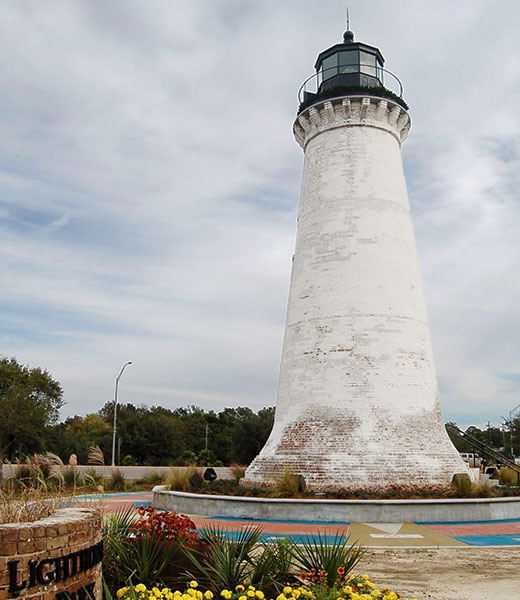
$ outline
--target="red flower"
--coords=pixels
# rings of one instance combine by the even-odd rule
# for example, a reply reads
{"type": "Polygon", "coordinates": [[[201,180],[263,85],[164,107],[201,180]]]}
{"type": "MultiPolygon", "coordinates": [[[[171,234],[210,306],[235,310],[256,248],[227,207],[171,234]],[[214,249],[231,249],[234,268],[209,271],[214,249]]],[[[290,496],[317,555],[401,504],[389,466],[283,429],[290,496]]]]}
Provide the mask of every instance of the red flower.
{"type": "Polygon", "coordinates": [[[337,572],[340,577],[343,577],[345,574],[345,570],[342,566],[338,567],[337,572]]]}

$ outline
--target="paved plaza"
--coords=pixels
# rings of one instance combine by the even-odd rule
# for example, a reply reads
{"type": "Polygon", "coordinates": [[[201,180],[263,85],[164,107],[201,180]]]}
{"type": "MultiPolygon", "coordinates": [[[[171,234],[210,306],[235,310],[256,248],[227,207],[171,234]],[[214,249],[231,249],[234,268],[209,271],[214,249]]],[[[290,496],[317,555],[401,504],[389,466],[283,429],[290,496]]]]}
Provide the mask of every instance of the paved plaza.
{"type": "MultiPolygon", "coordinates": [[[[476,521],[436,523],[358,523],[278,521],[258,521],[196,515],[190,515],[198,528],[209,527],[217,527],[231,535],[249,525],[257,525],[263,529],[263,539],[267,541],[280,537],[290,537],[295,540],[319,534],[332,537],[338,534],[350,537],[350,542],[357,541],[367,548],[388,548],[395,547],[418,548],[437,548],[481,546],[520,546],[520,519],[512,519],[500,521],[476,521]]],[[[135,493],[107,494],[103,496],[94,496],[83,498],[81,502],[100,507],[107,515],[131,506],[151,505],[153,493],[149,492],[135,493]]]]}

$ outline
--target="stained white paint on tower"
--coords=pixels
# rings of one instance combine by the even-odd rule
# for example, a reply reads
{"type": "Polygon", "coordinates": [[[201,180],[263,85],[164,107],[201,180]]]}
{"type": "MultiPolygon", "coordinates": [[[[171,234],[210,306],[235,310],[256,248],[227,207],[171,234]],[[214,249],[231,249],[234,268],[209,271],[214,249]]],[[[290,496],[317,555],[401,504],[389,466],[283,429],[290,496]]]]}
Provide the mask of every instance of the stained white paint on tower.
{"type": "Polygon", "coordinates": [[[346,32],[343,41],[318,56],[316,94],[308,94],[294,125],[294,133],[305,154],[295,254],[293,262],[274,427],[267,444],[246,472],[247,481],[265,481],[289,468],[302,475],[313,486],[413,483],[449,483],[454,473],[468,470],[449,440],[442,421],[431,343],[401,154],[401,144],[408,135],[411,120],[403,101],[382,89],[383,59],[377,48],[354,42],[352,32],[346,32]]]}

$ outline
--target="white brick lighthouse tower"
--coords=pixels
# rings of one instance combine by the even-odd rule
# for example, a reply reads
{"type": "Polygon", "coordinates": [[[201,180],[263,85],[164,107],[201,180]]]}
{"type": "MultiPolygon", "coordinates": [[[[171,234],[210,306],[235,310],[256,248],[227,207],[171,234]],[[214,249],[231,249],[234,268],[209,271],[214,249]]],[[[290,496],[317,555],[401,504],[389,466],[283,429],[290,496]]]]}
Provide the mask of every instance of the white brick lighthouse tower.
{"type": "Polygon", "coordinates": [[[467,468],[449,440],[442,421],[429,330],[400,150],[410,128],[410,117],[403,99],[383,86],[384,60],[377,48],[354,41],[353,33],[347,30],[343,41],[322,52],[315,63],[316,74],[306,82],[299,113],[292,130],[305,154],[296,243],[291,279],[274,427],[264,448],[247,470],[246,482],[267,482],[287,468],[303,476],[310,487],[449,483],[454,473],[467,472],[467,468]],[[305,90],[312,81],[316,81],[313,94],[305,90]]]}

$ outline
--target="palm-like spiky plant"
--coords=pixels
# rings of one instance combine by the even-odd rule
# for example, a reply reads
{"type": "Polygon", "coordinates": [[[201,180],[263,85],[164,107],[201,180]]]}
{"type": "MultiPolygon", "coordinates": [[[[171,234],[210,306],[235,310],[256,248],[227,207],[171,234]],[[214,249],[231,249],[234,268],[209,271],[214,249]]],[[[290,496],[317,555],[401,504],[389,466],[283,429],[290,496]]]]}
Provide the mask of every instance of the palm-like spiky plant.
{"type": "Polygon", "coordinates": [[[338,568],[342,567],[345,575],[351,572],[364,555],[365,550],[355,544],[347,545],[349,539],[337,532],[333,538],[319,532],[311,538],[302,536],[298,544],[292,544],[292,552],[298,567],[303,571],[307,573],[313,570],[317,573],[321,571],[325,572],[328,587],[334,586],[338,579],[338,568]]]}
{"type": "Polygon", "coordinates": [[[254,526],[247,526],[241,530],[233,533],[232,538],[228,537],[228,533],[218,528],[208,528],[200,530],[200,536],[206,546],[205,551],[203,552],[187,548],[186,552],[196,570],[200,573],[199,580],[210,589],[216,592],[223,589],[232,589],[250,579],[251,574],[254,570],[255,561],[252,555],[255,547],[261,539],[262,529],[254,526]]]}

